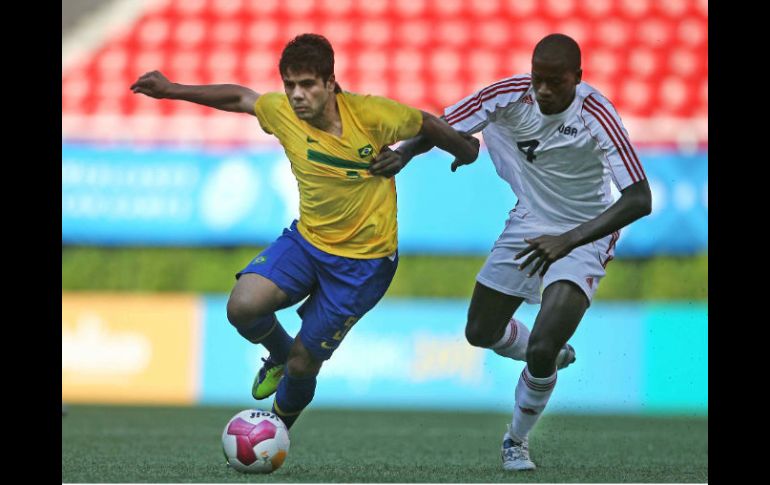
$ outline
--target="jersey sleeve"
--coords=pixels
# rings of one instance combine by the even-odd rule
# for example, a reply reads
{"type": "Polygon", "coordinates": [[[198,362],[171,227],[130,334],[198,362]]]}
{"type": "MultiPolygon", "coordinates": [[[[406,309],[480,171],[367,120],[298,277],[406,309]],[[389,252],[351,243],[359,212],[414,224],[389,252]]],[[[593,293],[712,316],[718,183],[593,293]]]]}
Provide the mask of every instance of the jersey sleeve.
{"type": "Polygon", "coordinates": [[[581,115],[586,126],[604,154],[602,158],[603,162],[608,169],[617,188],[621,191],[630,185],[647,178],[639,159],[631,143],[627,132],[620,118],[611,102],[602,96],[592,93],[584,99],[581,115]]]}
{"type": "Polygon", "coordinates": [[[527,75],[520,75],[501,80],[486,87],[470,95],[444,110],[444,118],[455,130],[471,133],[479,132],[490,122],[495,121],[503,109],[520,99],[529,88],[531,84],[531,78],[527,75]]]}
{"type": "Polygon", "coordinates": [[[254,111],[261,127],[267,134],[275,134],[276,127],[276,122],[278,118],[278,110],[284,94],[275,92],[273,93],[265,93],[259,96],[254,106],[254,111]]]}
{"type": "Polygon", "coordinates": [[[398,141],[406,140],[415,136],[419,133],[422,127],[422,111],[382,96],[367,95],[364,99],[359,114],[369,129],[375,136],[381,146],[390,145],[398,141]]]}

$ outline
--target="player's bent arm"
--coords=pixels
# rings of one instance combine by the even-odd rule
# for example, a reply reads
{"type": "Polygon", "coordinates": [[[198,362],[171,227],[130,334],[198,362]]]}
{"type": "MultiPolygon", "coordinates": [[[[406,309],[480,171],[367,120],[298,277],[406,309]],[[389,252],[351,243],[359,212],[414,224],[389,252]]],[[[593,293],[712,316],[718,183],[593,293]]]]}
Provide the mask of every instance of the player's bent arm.
{"type": "Polygon", "coordinates": [[[249,88],[234,84],[198,85],[187,85],[170,82],[160,71],[153,71],[140,76],[136,82],[130,87],[133,92],[143,94],[158,99],[171,99],[188,101],[225,111],[248,113],[255,116],[254,106],[260,94],[249,88]]]}
{"type": "Polygon", "coordinates": [[[597,217],[569,231],[564,235],[569,235],[573,242],[573,248],[595,241],[618,230],[651,213],[652,209],[652,198],[648,181],[643,179],[627,187],[621,191],[621,197],[604,212],[597,217]]]}
{"type": "Polygon", "coordinates": [[[427,152],[435,146],[426,135],[418,135],[417,136],[407,140],[396,148],[396,152],[400,154],[403,164],[406,165],[414,157],[420,154],[427,152]]]}
{"type": "MultiPolygon", "coordinates": [[[[395,150],[400,156],[404,167],[413,157],[429,151],[436,145],[433,143],[429,137],[423,134],[420,134],[407,140],[395,150]]],[[[462,136],[473,143],[470,135],[467,135],[461,132],[462,136]]],[[[439,117],[439,120],[445,121],[445,117],[443,115],[439,117]]]]}
{"type": "MultiPolygon", "coordinates": [[[[410,149],[421,149],[430,144],[450,153],[456,157],[456,161],[460,164],[469,164],[475,161],[478,156],[479,150],[479,142],[472,137],[467,137],[455,130],[447,123],[443,120],[429,113],[422,111],[423,117],[422,127],[418,135],[424,136],[427,139],[423,141],[416,141],[415,146],[410,149]]],[[[424,151],[430,149],[429,145],[424,151]]],[[[401,152],[401,146],[397,150],[401,152]]]]}

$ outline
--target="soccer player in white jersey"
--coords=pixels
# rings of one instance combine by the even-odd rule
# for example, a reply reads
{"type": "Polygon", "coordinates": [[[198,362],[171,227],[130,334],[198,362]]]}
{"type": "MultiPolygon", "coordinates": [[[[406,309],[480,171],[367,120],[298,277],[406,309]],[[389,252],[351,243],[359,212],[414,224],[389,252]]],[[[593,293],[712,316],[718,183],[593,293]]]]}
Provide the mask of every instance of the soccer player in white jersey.
{"type": "MultiPolygon", "coordinates": [[[[598,91],[582,81],[580,46],[567,35],[551,34],[542,39],[534,48],[531,73],[504,79],[478,91],[446,109],[443,118],[457,130],[467,134],[482,133],[498,175],[508,182],[518,199],[503,230],[478,275],[468,313],[466,337],[471,344],[526,363],[516,386],[513,417],[503,438],[502,457],[504,470],[534,470],[528,449],[528,435],[543,412],[556,384],[558,370],[575,360],[573,348],[567,344],[585,313],[612,257],[620,229],[651,212],[651,195],[645,173],[613,104],[598,91]],[[542,304],[531,331],[513,315],[523,301],[542,304]],[[622,195],[614,204],[609,183],[614,183],[622,195]]],[[[421,136],[408,141],[371,168],[373,173],[391,176],[399,171],[413,156],[431,149],[430,143],[421,136]]],[[[464,163],[454,160],[451,171],[464,163]]]]}

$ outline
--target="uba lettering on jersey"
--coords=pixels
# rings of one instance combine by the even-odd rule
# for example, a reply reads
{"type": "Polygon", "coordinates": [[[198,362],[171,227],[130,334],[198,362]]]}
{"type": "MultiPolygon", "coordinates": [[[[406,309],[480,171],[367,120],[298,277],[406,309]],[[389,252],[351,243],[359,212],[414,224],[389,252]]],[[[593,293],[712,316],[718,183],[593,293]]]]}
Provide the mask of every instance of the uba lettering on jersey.
{"type": "Polygon", "coordinates": [[[557,128],[559,132],[566,135],[570,135],[574,137],[577,136],[577,128],[569,126],[564,126],[566,125],[562,124],[557,128]]]}

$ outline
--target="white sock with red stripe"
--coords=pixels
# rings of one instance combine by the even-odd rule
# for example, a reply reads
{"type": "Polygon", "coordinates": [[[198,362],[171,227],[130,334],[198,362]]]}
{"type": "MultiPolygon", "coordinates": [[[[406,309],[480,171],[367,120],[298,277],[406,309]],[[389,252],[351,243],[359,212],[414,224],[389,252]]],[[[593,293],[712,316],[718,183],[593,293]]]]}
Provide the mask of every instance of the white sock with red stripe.
{"type": "Polygon", "coordinates": [[[500,355],[522,361],[526,361],[526,354],[527,346],[530,334],[530,330],[521,322],[512,317],[508,324],[501,339],[490,348],[500,355]]]}
{"type": "Polygon", "coordinates": [[[541,415],[553,391],[557,378],[556,370],[551,376],[543,378],[532,377],[526,366],[520,376],[515,392],[515,401],[511,431],[513,439],[525,440],[541,415]]]}

